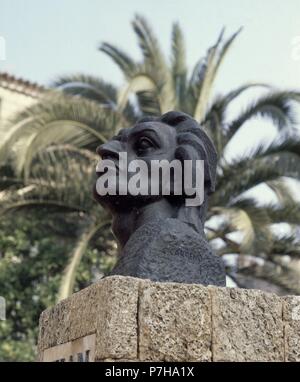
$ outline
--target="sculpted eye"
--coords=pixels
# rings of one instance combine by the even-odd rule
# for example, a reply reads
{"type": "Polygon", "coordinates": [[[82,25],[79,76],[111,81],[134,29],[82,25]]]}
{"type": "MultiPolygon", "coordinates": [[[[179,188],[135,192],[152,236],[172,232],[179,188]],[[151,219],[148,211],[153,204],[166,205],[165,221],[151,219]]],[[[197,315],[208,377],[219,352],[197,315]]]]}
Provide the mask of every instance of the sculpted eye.
{"type": "Polygon", "coordinates": [[[136,150],[138,153],[142,153],[154,147],[153,143],[152,142],[149,138],[145,137],[142,137],[138,139],[135,146],[136,150]]]}

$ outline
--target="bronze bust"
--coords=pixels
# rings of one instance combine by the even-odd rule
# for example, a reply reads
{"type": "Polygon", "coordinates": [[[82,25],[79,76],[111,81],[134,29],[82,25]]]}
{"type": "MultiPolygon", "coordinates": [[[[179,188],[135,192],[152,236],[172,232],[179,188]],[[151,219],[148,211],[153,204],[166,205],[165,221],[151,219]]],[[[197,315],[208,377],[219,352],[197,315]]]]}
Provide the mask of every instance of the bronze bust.
{"type": "MultiPolygon", "coordinates": [[[[113,215],[112,230],[118,242],[119,252],[118,260],[111,274],[137,277],[160,281],[225,286],[225,272],[222,260],[213,253],[205,236],[203,227],[207,208],[208,195],[214,191],[216,173],[217,155],[213,144],[205,132],[195,120],[184,113],[172,111],[158,117],[147,117],[140,120],[132,127],[121,130],[117,136],[98,147],[97,152],[103,161],[107,160],[116,165],[115,178],[113,184],[119,184],[115,187],[116,192],[99,195],[99,188],[95,187],[94,194],[97,201],[113,215]],[[186,195],[185,190],[181,188],[182,193],[176,193],[174,187],[174,174],[171,170],[169,193],[163,194],[161,185],[165,180],[160,176],[154,182],[158,183],[159,192],[155,194],[150,192],[149,184],[153,179],[153,171],[150,171],[150,162],[162,160],[171,161],[176,160],[181,163],[189,160],[192,164],[192,174],[196,175],[196,169],[194,165],[198,159],[203,162],[203,199],[201,205],[187,206],[186,201],[192,194],[186,195]],[[122,180],[120,174],[120,153],[126,153],[128,163],[137,160],[142,160],[149,171],[144,177],[148,181],[145,192],[121,192],[122,180]]],[[[133,181],[133,175],[126,167],[126,183],[133,181]]],[[[98,180],[102,180],[107,173],[103,169],[97,170],[98,180]]]]}

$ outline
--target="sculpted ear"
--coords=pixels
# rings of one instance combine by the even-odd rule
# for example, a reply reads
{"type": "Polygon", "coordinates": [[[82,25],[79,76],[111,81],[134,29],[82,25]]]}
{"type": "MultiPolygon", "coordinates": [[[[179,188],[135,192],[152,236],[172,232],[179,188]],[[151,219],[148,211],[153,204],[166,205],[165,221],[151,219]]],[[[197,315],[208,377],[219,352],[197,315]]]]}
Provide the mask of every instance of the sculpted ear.
{"type": "Polygon", "coordinates": [[[206,154],[205,153],[207,166],[206,172],[207,170],[208,182],[209,186],[207,190],[209,194],[215,191],[216,181],[216,174],[217,164],[218,158],[216,150],[213,143],[206,133],[205,134],[204,130],[200,129],[200,138],[206,154]]]}
{"type": "MultiPolygon", "coordinates": [[[[178,138],[178,143],[179,145],[175,152],[175,158],[183,162],[185,160],[192,160],[194,164],[198,160],[204,160],[204,186],[208,194],[209,194],[215,191],[216,164],[217,158],[216,153],[214,147],[208,137],[208,139],[204,141],[198,137],[194,134],[189,132],[179,134],[181,135],[178,138]]],[[[195,179],[195,175],[196,167],[193,171],[193,179],[195,179]]]]}

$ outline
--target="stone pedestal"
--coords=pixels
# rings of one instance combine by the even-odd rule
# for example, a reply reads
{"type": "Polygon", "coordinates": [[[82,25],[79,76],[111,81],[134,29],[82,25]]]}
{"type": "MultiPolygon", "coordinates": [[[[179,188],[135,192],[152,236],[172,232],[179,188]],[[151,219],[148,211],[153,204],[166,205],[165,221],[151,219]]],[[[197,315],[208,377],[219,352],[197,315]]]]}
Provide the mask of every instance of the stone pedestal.
{"type": "Polygon", "coordinates": [[[250,290],[212,287],[190,284],[160,283],[128,277],[114,276],[103,279],[43,312],[40,318],[40,327],[38,347],[40,361],[300,361],[300,297],[282,297],[256,290],[250,290]]]}

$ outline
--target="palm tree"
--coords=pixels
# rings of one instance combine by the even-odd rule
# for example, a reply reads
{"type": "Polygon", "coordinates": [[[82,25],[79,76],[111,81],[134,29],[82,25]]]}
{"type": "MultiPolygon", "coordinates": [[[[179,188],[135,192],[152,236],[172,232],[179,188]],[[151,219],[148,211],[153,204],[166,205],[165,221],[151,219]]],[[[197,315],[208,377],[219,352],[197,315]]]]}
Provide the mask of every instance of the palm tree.
{"type": "MultiPolygon", "coordinates": [[[[258,257],[265,264],[270,263],[284,272],[290,272],[289,267],[280,260],[280,254],[287,254],[292,258],[299,258],[299,243],[294,232],[300,221],[300,206],[292,197],[285,178],[299,179],[300,140],[295,133],[294,104],[300,100],[300,93],[293,91],[276,91],[264,84],[253,83],[243,85],[224,95],[211,99],[213,85],[222,62],[240,31],[225,39],[223,29],[215,43],[197,63],[191,73],[187,69],[183,34],[178,24],[174,24],[172,34],[171,61],[167,60],[160,47],[158,40],[145,19],[137,15],[133,21],[133,27],[141,49],[142,59],[138,62],[122,50],[108,43],[101,44],[99,49],[110,57],[118,66],[124,75],[125,85],[119,89],[93,76],[77,75],[62,77],[55,81],[50,92],[36,104],[16,116],[0,147],[0,163],[10,164],[16,178],[2,192],[0,202],[2,213],[17,209],[41,206],[85,215],[85,220],[63,279],[60,298],[68,296],[72,291],[77,266],[89,242],[109,221],[104,212],[92,202],[90,195],[95,148],[123,127],[130,126],[138,118],[144,115],[159,115],[170,110],[181,110],[191,115],[202,124],[215,143],[219,156],[216,191],[210,201],[206,229],[208,237],[218,254],[226,259],[230,253],[242,258],[249,257],[255,265],[258,257]],[[255,148],[241,156],[228,160],[225,154],[229,144],[246,122],[257,117],[271,120],[278,130],[278,138],[266,145],[259,142],[255,148]],[[251,103],[242,113],[229,122],[226,111],[233,101],[253,87],[262,87],[266,93],[251,103]],[[272,189],[277,197],[277,203],[261,204],[252,192],[254,188],[263,184],[272,189]],[[273,228],[277,223],[287,223],[290,229],[289,238],[280,238],[273,228]]],[[[229,274],[234,278],[243,271],[243,264],[236,262],[228,267],[229,274]]],[[[260,267],[260,277],[270,280],[270,275],[263,272],[264,267],[260,267]]],[[[300,286],[293,284],[292,289],[300,293],[300,286]]],[[[278,276],[276,281],[283,285],[278,276]]]]}

